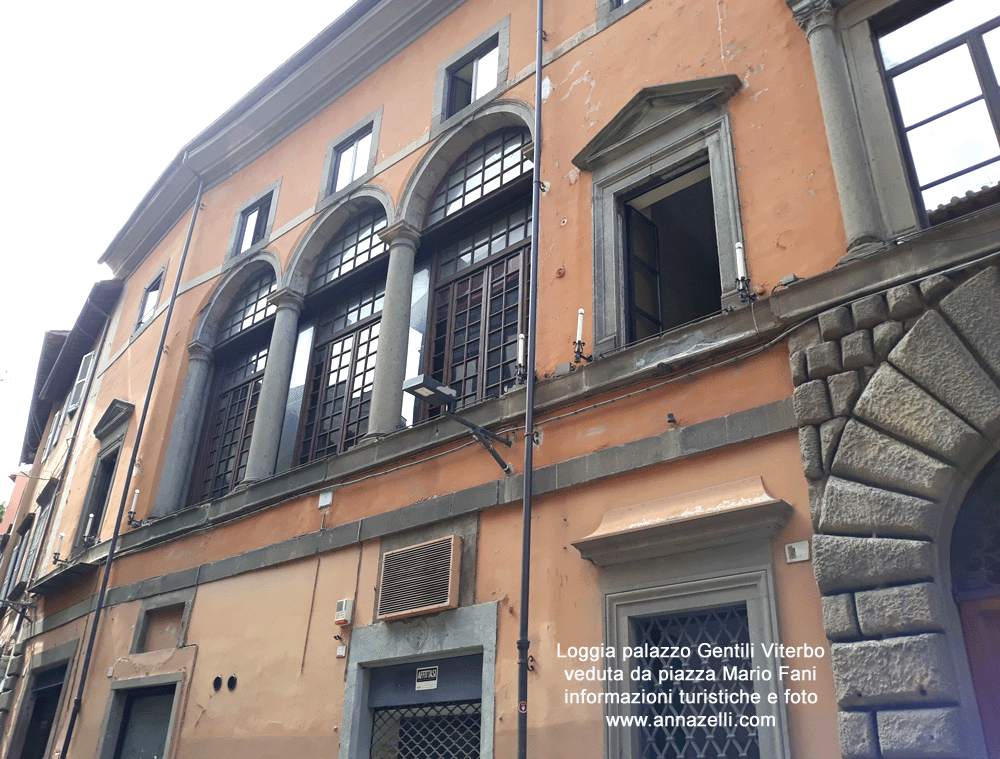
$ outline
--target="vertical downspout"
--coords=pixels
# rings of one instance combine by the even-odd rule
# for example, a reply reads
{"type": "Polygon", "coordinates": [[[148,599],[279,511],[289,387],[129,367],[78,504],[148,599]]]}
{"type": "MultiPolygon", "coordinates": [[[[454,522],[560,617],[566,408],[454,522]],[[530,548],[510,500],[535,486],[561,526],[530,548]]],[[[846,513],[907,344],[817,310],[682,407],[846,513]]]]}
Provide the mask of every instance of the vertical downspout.
{"type": "Polygon", "coordinates": [[[526,372],[524,460],[520,608],[520,636],[517,642],[518,656],[518,734],[517,758],[527,758],[527,723],[529,650],[530,642],[528,635],[530,575],[531,516],[532,506],[533,472],[534,418],[533,413],[535,382],[539,231],[539,211],[541,186],[540,173],[542,133],[541,127],[543,50],[543,0],[537,0],[534,123],[532,202],[532,236],[530,249],[527,360],[526,372]]]}
{"type": "Polygon", "coordinates": [[[152,397],[152,393],[170,324],[203,193],[204,180],[186,164],[186,152],[181,164],[198,177],[199,184],[191,219],[159,341],[127,470],[126,478],[110,544],[89,636],[87,648],[80,674],[76,697],[73,702],[70,718],[60,755],[64,759],[68,759],[68,751],[81,705],[105,600],[122,521],[129,499],[132,477],[152,397]]]}

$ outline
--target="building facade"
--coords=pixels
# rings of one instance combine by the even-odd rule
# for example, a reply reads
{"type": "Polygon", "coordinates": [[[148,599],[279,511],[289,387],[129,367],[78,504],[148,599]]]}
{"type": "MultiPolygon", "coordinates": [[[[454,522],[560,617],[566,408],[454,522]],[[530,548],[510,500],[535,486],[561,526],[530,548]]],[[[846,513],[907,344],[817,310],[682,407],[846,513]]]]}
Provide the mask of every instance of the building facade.
{"type": "Polygon", "coordinates": [[[1000,217],[994,170],[1000,163],[1000,14],[969,0],[772,0],[742,5],[705,0],[551,0],[545,5],[541,100],[535,101],[536,4],[519,0],[361,0],[183,149],[103,254],[116,278],[95,285],[73,329],[45,337],[21,458],[32,467],[2,562],[2,757],[514,757],[523,713],[530,756],[908,759],[1000,756],[998,477],[1000,433],[1000,217]],[[522,503],[527,476],[531,497],[530,608],[521,592],[522,503]],[[517,696],[521,615],[528,614],[528,699],[517,696]],[[526,372],[534,368],[533,435],[526,437],[526,372]]]}

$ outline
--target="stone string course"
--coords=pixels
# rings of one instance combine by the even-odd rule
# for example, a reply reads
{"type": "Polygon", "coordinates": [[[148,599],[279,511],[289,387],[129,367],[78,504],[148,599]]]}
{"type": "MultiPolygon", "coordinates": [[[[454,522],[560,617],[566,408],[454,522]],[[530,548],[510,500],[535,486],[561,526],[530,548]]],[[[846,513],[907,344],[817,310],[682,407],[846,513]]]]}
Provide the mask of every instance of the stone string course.
{"type": "Polygon", "coordinates": [[[964,737],[978,730],[976,703],[964,703],[954,651],[965,649],[944,612],[951,596],[940,575],[942,505],[1000,438],[1000,272],[991,266],[973,275],[933,276],[829,310],[791,337],[789,344],[794,406],[805,475],[810,483],[810,508],[815,530],[813,568],[822,599],[838,704],[841,752],[845,759],[959,759],[976,755],[964,737]]]}

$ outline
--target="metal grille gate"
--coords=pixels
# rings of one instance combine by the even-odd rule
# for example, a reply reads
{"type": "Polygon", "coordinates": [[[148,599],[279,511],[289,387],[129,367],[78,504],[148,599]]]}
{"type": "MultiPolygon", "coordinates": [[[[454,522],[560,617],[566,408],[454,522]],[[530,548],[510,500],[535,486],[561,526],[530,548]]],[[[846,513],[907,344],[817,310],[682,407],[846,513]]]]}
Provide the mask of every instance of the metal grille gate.
{"type": "Polygon", "coordinates": [[[370,759],[480,759],[481,701],[441,703],[399,708],[383,708],[374,710],[370,759]]]}
{"type": "Polygon", "coordinates": [[[755,717],[756,711],[754,704],[726,705],[683,703],[691,700],[692,694],[720,692],[724,690],[753,692],[753,683],[748,681],[722,681],[722,666],[750,669],[750,657],[732,656],[723,659],[698,656],[698,644],[726,647],[744,646],[735,653],[745,651],[750,639],[746,604],[734,606],[632,620],[635,644],[656,647],[689,646],[692,652],[691,657],[681,661],[652,658],[633,660],[633,664],[653,671],[653,681],[643,688],[649,692],[670,692],[670,702],[641,706],[640,713],[648,724],[638,728],[638,746],[640,759],[760,759],[757,729],[739,726],[739,716],[755,717]],[[718,680],[692,681],[668,678],[661,684],[657,683],[662,669],[713,670],[718,680]],[[692,726],[674,723],[677,717],[721,716],[722,724],[713,726],[692,726]],[[658,716],[665,724],[655,727],[654,722],[658,716]]]}

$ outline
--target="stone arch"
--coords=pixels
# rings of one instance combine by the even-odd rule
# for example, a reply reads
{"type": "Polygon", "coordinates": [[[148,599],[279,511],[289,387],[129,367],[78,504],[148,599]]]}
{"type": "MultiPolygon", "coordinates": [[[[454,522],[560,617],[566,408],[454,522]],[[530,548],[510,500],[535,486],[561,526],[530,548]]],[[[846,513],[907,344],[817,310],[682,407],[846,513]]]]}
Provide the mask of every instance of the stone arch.
{"type": "Polygon", "coordinates": [[[208,346],[215,345],[220,324],[241,287],[253,277],[259,275],[261,271],[269,268],[274,273],[276,282],[281,282],[282,277],[280,261],[272,252],[264,250],[229,272],[212,294],[202,312],[195,330],[193,340],[208,346]]]}
{"type": "Polygon", "coordinates": [[[324,211],[307,231],[297,246],[289,262],[286,273],[281,285],[300,296],[306,295],[310,278],[317,259],[327,244],[334,236],[343,224],[349,220],[351,216],[376,204],[380,204],[384,208],[388,226],[394,222],[395,210],[391,195],[381,186],[367,184],[357,189],[346,198],[324,211]]]}
{"type": "Polygon", "coordinates": [[[952,527],[965,496],[982,468],[1000,452],[1000,273],[992,265],[976,273],[931,276],[917,285],[905,284],[820,314],[813,344],[790,355],[796,387],[794,399],[814,527],[814,572],[823,600],[824,624],[829,641],[839,713],[841,747],[845,756],[986,756],[958,611],[951,592],[950,551],[952,527]]]}
{"type": "Polygon", "coordinates": [[[499,99],[488,104],[467,120],[459,125],[449,134],[438,139],[432,148],[423,156],[407,182],[399,206],[399,219],[418,229],[423,228],[429,204],[436,189],[455,161],[475,143],[492,133],[504,128],[514,126],[527,127],[534,140],[534,110],[522,101],[510,99],[499,99]]]}

